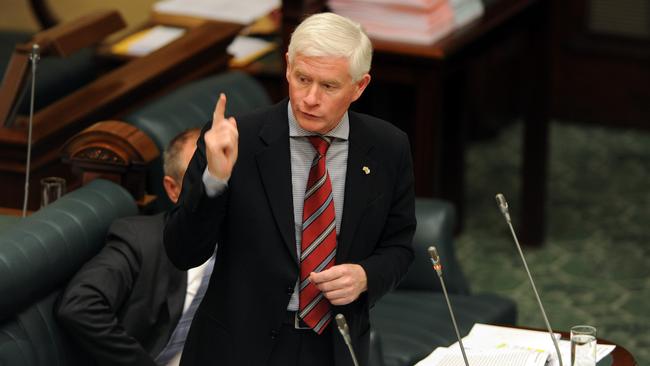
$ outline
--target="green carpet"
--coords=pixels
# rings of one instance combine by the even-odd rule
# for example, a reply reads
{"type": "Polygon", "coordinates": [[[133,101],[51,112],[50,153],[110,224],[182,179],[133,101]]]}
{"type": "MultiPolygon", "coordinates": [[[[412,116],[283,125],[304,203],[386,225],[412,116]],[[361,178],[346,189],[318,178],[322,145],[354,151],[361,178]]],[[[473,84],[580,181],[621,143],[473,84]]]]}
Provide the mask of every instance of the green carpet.
{"type": "MultiPolygon", "coordinates": [[[[610,129],[554,122],[551,126],[548,184],[546,242],[541,249],[523,248],[550,320],[554,329],[567,330],[575,324],[589,324],[597,327],[599,337],[618,343],[630,351],[640,365],[650,365],[650,134],[646,132],[610,129]]],[[[458,256],[469,279],[473,292],[496,292],[517,301],[520,325],[544,328],[544,323],[508,229],[495,203],[494,195],[500,191],[507,197],[516,231],[521,211],[519,205],[522,125],[515,125],[504,129],[494,140],[473,143],[467,155],[466,178],[466,225],[463,233],[457,238],[458,256]]]]}

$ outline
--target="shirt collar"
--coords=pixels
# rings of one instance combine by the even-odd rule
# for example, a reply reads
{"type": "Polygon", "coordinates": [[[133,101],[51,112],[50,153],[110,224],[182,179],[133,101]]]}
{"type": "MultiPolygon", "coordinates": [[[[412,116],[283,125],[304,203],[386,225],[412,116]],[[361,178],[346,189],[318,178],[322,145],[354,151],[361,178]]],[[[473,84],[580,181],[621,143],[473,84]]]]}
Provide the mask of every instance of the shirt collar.
{"type": "MultiPolygon", "coordinates": [[[[289,101],[287,105],[288,114],[289,132],[289,137],[298,137],[313,136],[318,134],[304,129],[299,125],[293,113],[291,106],[291,101],[289,101]]],[[[348,112],[346,111],[336,127],[324,135],[331,137],[343,140],[347,140],[349,136],[349,119],[348,112]]]]}

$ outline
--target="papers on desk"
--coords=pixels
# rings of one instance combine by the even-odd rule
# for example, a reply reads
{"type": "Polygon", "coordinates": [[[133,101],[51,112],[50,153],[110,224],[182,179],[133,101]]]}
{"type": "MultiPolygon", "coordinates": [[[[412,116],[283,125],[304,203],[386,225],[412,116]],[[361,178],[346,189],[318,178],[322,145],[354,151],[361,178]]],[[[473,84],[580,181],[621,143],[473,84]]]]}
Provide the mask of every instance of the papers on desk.
{"type": "Polygon", "coordinates": [[[237,36],[227,48],[227,52],[233,56],[229,63],[230,67],[243,67],[267,53],[273,50],[276,46],[276,44],[262,39],[246,36],[237,36]]]}
{"type": "Polygon", "coordinates": [[[328,5],[334,12],[354,20],[362,25],[371,38],[384,40],[418,44],[433,44],[457,28],[462,26],[479,17],[483,14],[484,8],[481,0],[329,0],[328,5]]]}
{"type": "MultiPolygon", "coordinates": [[[[559,365],[553,343],[547,332],[496,326],[477,323],[463,340],[469,363],[473,366],[555,366],[559,365]]],[[[458,342],[449,347],[439,347],[422,361],[418,362],[415,366],[464,366],[464,362],[458,342]]],[[[565,365],[570,362],[570,342],[566,340],[559,341],[560,352],[565,365]]],[[[601,359],[614,350],[615,346],[598,344],[597,349],[597,360],[601,359]]],[[[556,339],[560,339],[560,334],[555,333],[556,339]]]]}
{"type": "MultiPolygon", "coordinates": [[[[185,30],[181,28],[177,28],[159,25],[141,31],[128,36],[111,47],[111,52],[119,55],[139,57],[144,56],[170,43],[184,34],[185,30]]],[[[233,56],[229,63],[231,67],[242,67],[271,51],[276,47],[276,44],[262,39],[245,36],[237,36],[227,48],[227,52],[233,56]]]]}
{"type": "Polygon", "coordinates": [[[249,24],[273,11],[281,7],[281,0],[163,0],[153,4],[154,12],[195,17],[242,24],[249,24]]]}
{"type": "MultiPolygon", "coordinates": [[[[472,366],[503,366],[507,365],[520,366],[545,366],[549,356],[548,352],[533,352],[525,350],[516,350],[467,350],[468,363],[472,366]]],[[[460,350],[457,346],[456,348],[438,348],[430,356],[416,364],[416,366],[465,366],[460,350]]]]}
{"type": "Polygon", "coordinates": [[[158,25],[135,33],[123,39],[111,47],[111,52],[121,55],[132,56],[144,56],[166,45],[179,38],[185,33],[185,29],[158,25]]]}

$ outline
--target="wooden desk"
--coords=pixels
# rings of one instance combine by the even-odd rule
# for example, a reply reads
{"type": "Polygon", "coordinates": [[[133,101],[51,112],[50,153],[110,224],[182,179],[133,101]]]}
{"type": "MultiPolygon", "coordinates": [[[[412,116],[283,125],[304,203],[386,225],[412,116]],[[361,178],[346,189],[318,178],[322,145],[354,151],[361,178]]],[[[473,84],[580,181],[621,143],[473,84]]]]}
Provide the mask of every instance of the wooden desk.
{"type": "MultiPolygon", "coordinates": [[[[494,0],[481,18],[459,29],[433,45],[423,46],[373,40],[374,52],[372,71],[373,80],[407,85],[414,90],[415,96],[413,103],[414,119],[410,128],[414,162],[417,195],[442,197],[456,204],[462,219],[464,194],[464,156],[468,123],[462,112],[467,103],[467,87],[471,61],[478,55],[514,36],[524,36],[528,44],[520,53],[524,55],[527,66],[526,82],[520,94],[526,96],[522,107],[525,126],[523,136],[522,207],[519,211],[522,220],[518,221],[521,242],[530,245],[541,245],[544,234],[544,210],[546,183],[546,168],[549,73],[548,68],[548,2],[541,0],[494,0]]],[[[285,0],[283,4],[284,21],[283,30],[285,38],[306,13],[324,10],[324,4],[314,1],[285,0]]]]}
{"type": "MultiPolygon", "coordinates": [[[[636,366],[638,365],[636,361],[632,355],[628,350],[621,346],[607,340],[602,339],[598,339],[597,342],[599,344],[612,344],[616,346],[616,347],[609,356],[612,360],[611,362],[611,366],[636,366]]],[[[600,366],[606,358],[597,364],[600,366]]],[[[568,334],[565,336],[568,337],[568,334]]]]}
{"type": "MultiPolygon", "coordinates": [[[[613,342],[599,338],[597,340],[597,344],[615,345],[616,347],[610,354],[598,362],[597,366],[637,366],[637,362],[629,351],[623,347],[613,342]]],[[[543,332],[547,332],[546,329],[528,327],[524,326],[500,325],[504,327],[523,329],[538,331],[543,332]]],[[[570,340],[570,332],[554,330],[554,333],[560,333],[563,340],[570,340]]],[[[563,363],[568,366],[569,361],[563,359],[563,363]]],[[[555,353],[554,348],[550,353],[555,353]]]]}
{"type": "MultiPolygon", "coordinates": [[[[148,55],[128,62],[112,70],[85,86],[36,112],[33,123],[33,145],[31,170],[29,208],[34,209],[38,207],[38,182],[44,176],[62,176],[74,187],[73,176],[67,167],[60,162],[60,149],[67,139],[98,120],[118,119],[152,98],[170,91],[187,82],[227,68],[228,59],[226,47],[241,29],[240,25],[210,22],[206,21],[189,30],[183,37],[148,55]]],[[[22,115],[12,127],[0,126],[0,179],[2,187],[0,194],[0,206],[17,208],[22,207],[27,139],[27,118],[22,115]]]]}

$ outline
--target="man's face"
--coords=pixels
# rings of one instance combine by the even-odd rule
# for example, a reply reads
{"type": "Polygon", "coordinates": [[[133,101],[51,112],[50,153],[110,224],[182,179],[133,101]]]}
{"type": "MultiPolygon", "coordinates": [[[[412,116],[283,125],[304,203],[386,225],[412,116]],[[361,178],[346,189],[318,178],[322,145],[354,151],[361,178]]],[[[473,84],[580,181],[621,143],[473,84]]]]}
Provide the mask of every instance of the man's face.
{"type": "Polygon", "coordinates": [[[289,86],[289,94],[293,113],[299,125],[307,131],[324,134],[336,127],[352,102],[356,101],[360,97],[370,80],[370,75],[366,74],[357,82],[352,81],[349,71],[349,63],[345,57],[310,57],[296,54],[293,64],[289,63],[287,54],[287,67],[286,76],[289,86]]]}

